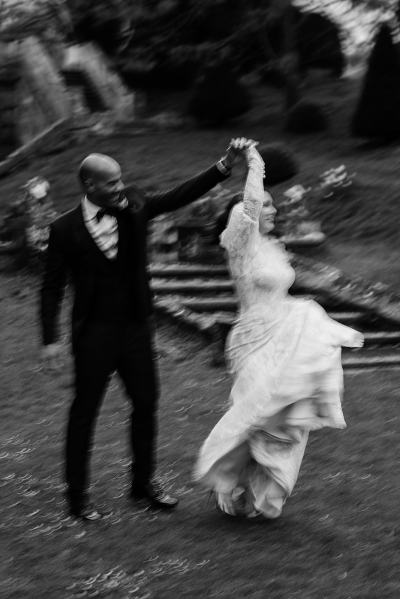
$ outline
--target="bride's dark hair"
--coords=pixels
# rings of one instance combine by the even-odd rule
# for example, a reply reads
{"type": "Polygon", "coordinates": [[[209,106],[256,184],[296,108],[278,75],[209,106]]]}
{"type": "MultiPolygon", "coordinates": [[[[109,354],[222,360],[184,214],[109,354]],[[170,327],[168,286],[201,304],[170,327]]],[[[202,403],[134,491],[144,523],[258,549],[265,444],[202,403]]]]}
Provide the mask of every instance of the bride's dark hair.
{"type": "MultiPolygon", "coordinates": [[[[220,236],[225,229],[228,223],[229,216],[234,206],[238,203],[243,200],[243,192],[241,191],[232,196],[225,209],[222,213],[216,220],[214,231],[215,236],[213,241],[218,244],[220,236]]],[[[273,236],[278,235],[276,230],[270,234],[273,236]]],[[[268,190],[268,191],[272,197],[272,193],[268,190]]]]}

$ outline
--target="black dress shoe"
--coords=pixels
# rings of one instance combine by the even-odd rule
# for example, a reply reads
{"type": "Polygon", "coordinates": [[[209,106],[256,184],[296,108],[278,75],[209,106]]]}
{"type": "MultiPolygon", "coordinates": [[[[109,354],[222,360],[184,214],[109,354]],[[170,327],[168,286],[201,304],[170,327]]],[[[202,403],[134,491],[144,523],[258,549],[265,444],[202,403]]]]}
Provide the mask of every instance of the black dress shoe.
{"type": "Polygon", "coordinates": [[[178,499],[166,493],[158,483],[148,483],[147,485],[141,486],[132,485],[130,493],[131,498],[143,506],[158,509],[162,509],[166,510],[173,509],[178,505],[179,501],[178,499]]]}
{"type": "Polygon", "coordinates": [[[112,512],[104,510],[99,510],[95,508],[93,504],[89,503],[84,503],[86,504],[74,505],[70,504],[69,511],[71,517],[85,521],[96,521],[100,520],[112,512]]]}

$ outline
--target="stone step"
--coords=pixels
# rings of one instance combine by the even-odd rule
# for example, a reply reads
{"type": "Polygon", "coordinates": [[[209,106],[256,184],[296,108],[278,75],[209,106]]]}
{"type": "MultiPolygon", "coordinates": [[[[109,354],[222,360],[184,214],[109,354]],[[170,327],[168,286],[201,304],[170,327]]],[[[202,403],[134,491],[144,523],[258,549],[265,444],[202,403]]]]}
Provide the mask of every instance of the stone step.
{"type": "MultiPolygon", "coordinates": [[[[364,336],[364,347],[370,347],[393,346],[393,349],[400,344],[400,331],[380,331],[366,332],[361,330],[364,336]]],[[[226,326],[226,329],[231,326],[232,326],[235,319],[232,315],[232,313],[222,313],[217,316],[217,322],[222,325],[226,326]]],[[[354,351],[364,351],[364,348],[351,350],[354,351]]],[[[340,321],[338,317],[334,319],[343,323],[343,320],[340,321]]],[[[334,315],[330,314],[331,318],[334,315]]]]}
{"type": "MultiPolygon", "coordinates": [[[[400,344],[400,330],[390,331],[381,330],[377,331],[364,331],[362,330],[365,342],[365,346],[373,346],[392,345],[394,346],[400,344]]],[[[215,314],[216,318],[216,322],[228,328],[233,325],[236,318],[236,315],[231,312],[222,312],[222,311],[215,314]]],[[[343,318],[344,314],[331,312],[329,315],[336,320],[342,322],[346,322],[343,318]]]]}
{"type": "Polygon", "coordinates": [[[378,346],[385,345],[395,345],[400,344],[400,331],[376,331],[372,332],[364,332],[365,345],[374,345],[378,346]]]}
{"type": "MultiPolygon", "coordinates": [[[[152,288],[155,294],[155,304],[158,311],[172,318],[175,322],[187,325],[202,334],[210,345],[210,353],[222,355],[223,341],[225,335],[236,319],[238,303],[234,294],[234,288],[226,265],[177,264],[151,265],[150,272],[153,277],[152,288]]],[[[338,303],[307,288],[302,289],[301,285],[292,287],[291,294],[297,297],[313,298],[323,305],[331,318],[364,331],[365,347],[357,349],[343,348],[343,366],[346,372],[355,372],[370,369],[389,369],[400,368],[400,330],[396,330],[396,324],[381,318],[374,317],[361,309],[355,308],[346,303],[338,303]]]]}
{"type": "MultiPolygon", "coordinates": [[[[185,326],[202,335],[209,345],[215,363],[221,363],[223,356],[224,339],[215,328],[215,323],[231,326],[235,319],[235,315],[231,312],[219,312],[215,314],[207,313],[200,313],[180,308],[178,303],[174,305],[164,299],[160,298],[155,301],[156,311],[171,319],[176,324],[185,326]]],[[[360,370],[380,368],[400,368],[400,351],[389,343],[396,343],[400,337],[400,331],[390,332],[381,332],[365,333],[366,343],[363,348],[355,349],[343,348],[342,363],[345,370],[357,372],[360,370]],[[387,347],[376,347],[379,343],[387,347]]]]}
{"type": "Polygon", "coordinates": [[[353,351],[343,352],[342,359],[342,364],[344,369],[363,369],[370,368],[393,367],[400,366],[400,352],[391,350],[368,351],[364,350],[365,351],[353,351]]]}
{"type": "MultiPolygon", "coordinates": [[[[238,304],[236,299],[232,297],[218,298],[189,298],[182,298],[180,302],[182,306],[193,311],[200,312],[216,312],[221,311],[232,312],[232,323],[235,318],[238,304]]],[[[344,311],[342,312],[329,312],[329,316],[335,320],[346,324],[360,321],[367,315],[363,312],[359,311],[344,311]]]]}
{"type": "Polygon", "coordinates": [[[170,294],[192,294],[217,293],[234,293],[234,284],[228,279],[217,279],[211,280],[197,279],[173,281],[162,279],[153,279],[151,283],[151,287],[154,293],[163,295],[170,294]]]}
{"type": "MultiPolygon", "coordinates": [[[[234,284],[228,279],[200,279],[200,278],[184,280],[171,280],[163,278],[153,278],[151,282],[152,291],[157,295],[196,295],[213,294],[213,300],[216,295],[226,294],[228,299],[235,300],[235,293],[234,284]]],[[[291,289],[290,295],[307,299],[314,299],[322,304],[322,299],[317,296],[310,293],[304,293],[299,289],[291,289]]]]}
{"type": "MultiPolygon", "coordinates": [[[[170,264],[163,263],[150,265],[149,270],[153,290],[159,294],[185,294],[190,293],[202,295],[206,292],[217,293],[229,292],[234,293],[234,286],[226,265],[214,265],[179,263],[170,264]]],[[[305,295],[316,300],[327,309],[345,310],[354,309],[351,303],[345,302],[321,293],[321,290],[314,292],[308,287],[304,287],[299,278],[290,289],[290,295],[305,295]]]]}
{"type": "Polygon", "coordinates": [[[224,277],[229,278],[229,273],[226,265],[200,265],[194,264],[152,264],[149,268],[149,273],[154,277],[192,278],[195,277],[224,277]]]}
{"type": "MultiPolygon", "coordinates": [[[[224,327],[226,331],[234,324],[237,318],[237,313],[233,311],[220,310],[203,312],[189,309],[183,305],[182,298],[175,296],[173,301],[169,298],[160,297],[156,299],[156,306],[165,311],[169,311],[171,314],[180,312],[184,312],[185,316],[197,320],[204,318],[207,323],[211,322],[224,327]]],[[[363,332],[366,346],[396,345],[400,344],[400,330],[365,330],[364,326],[358,328],[363,332]]],[[[347,324],[347,319],[360,317],[364,317],[364,313],[346,312],[342,313],[338,312],[327,312],[331,317],[340,322],[347,324]]]]}

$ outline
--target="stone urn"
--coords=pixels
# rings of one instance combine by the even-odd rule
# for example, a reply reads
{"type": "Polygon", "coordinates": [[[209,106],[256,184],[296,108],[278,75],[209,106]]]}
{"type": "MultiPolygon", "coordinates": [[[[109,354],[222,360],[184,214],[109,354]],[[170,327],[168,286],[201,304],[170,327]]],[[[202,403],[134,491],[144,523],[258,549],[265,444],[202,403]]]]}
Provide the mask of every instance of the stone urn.
{"type": "Polygon", "coordinates": [[[284,199],[279,205],[279,215],[277,221],[277,226],[280,238],[287,247],[311,247],[321,245],[326,239],[325,234],[321,231],[321,227],[320,223],[312,218],[307,206],[306,196],[311,189],[306,189],[301,185],[295,185],[287,190],[283,195],[284,199]]]}
{"type": "Polygon", "coordinates": [[[57,217],[50,194],[50,183],[42,177],[33,177],[21,189],[22,193],[9,206],[0,229],[0,253],[3,258],[3,266],[8,270],[14,270],[28,266],[33,270],[40,269],[48,243],[50,223],[57,217]]]}

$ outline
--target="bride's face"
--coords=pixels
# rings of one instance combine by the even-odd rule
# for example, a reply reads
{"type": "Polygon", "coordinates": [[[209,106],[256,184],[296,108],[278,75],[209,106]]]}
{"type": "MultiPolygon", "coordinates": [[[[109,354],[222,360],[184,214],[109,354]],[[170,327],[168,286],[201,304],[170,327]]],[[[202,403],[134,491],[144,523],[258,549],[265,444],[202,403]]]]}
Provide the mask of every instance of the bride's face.
{"type": "Polygon", "coordinates": [[[269,193],[265,191],[264,194],[264,200],[262,209],[260,214],[259,221],[259,227],[261,235],[266,235],[274,229],[275,223],[275,216],[277,211],[272,202],[272,198],[269,193]]]}

